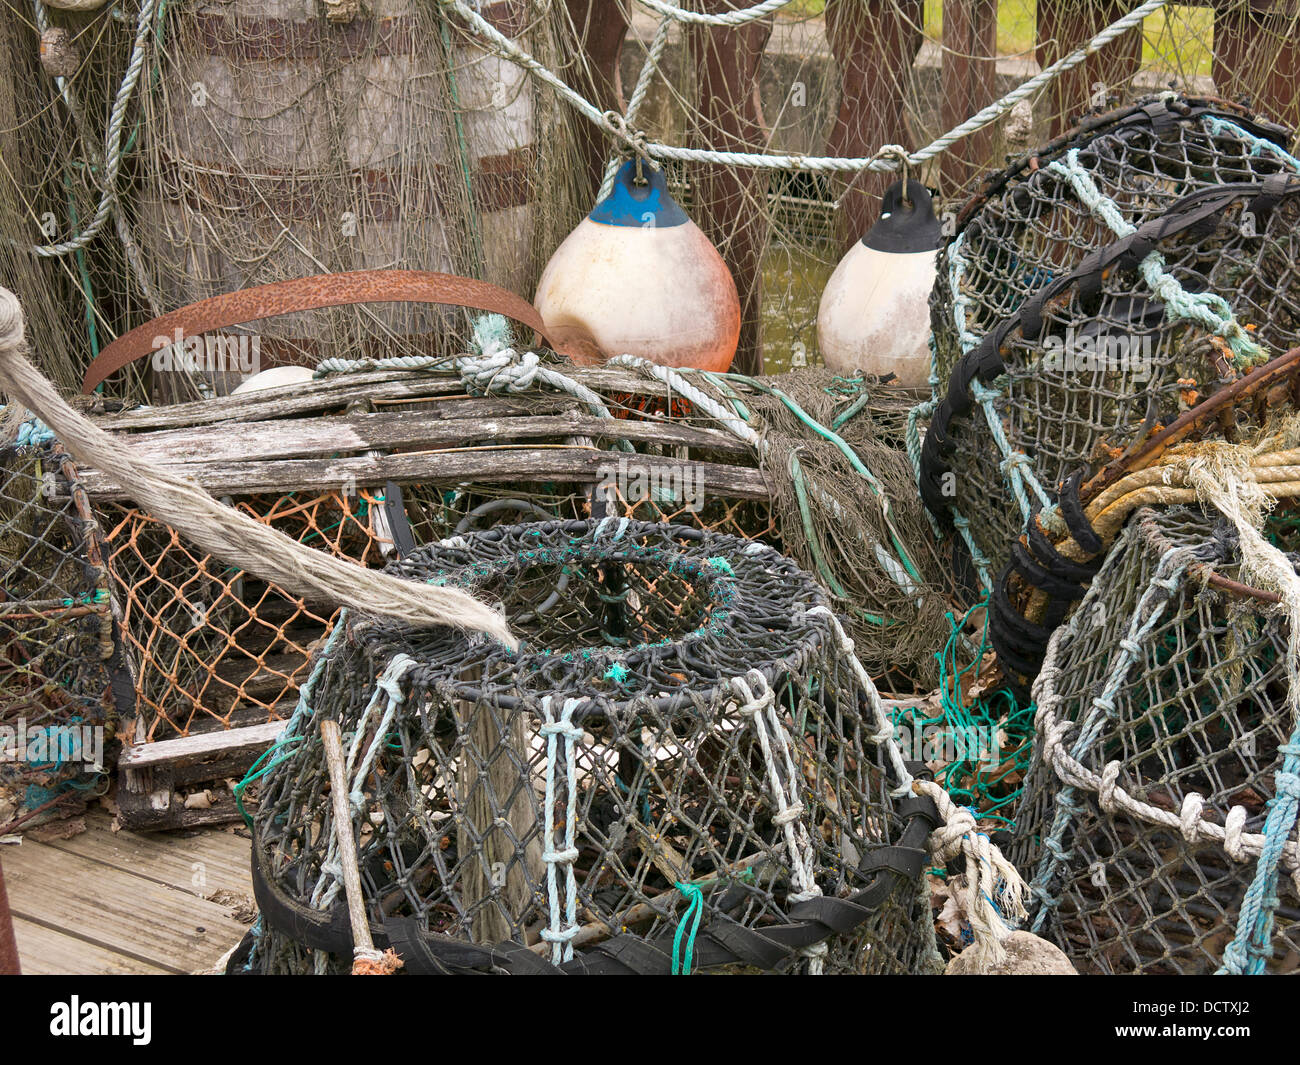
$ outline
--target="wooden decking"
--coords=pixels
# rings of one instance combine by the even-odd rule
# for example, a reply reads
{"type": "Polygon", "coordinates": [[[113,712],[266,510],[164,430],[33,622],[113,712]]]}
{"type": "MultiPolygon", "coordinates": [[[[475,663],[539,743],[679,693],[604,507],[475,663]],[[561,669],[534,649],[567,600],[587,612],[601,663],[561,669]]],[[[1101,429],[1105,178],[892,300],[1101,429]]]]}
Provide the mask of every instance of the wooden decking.
{"type": "Polygon", "coordinates": [[[87,832],[65,840],[42,843],[31,840],[0,846],[0,856],[13,916],[23,974],[187,974],[212,967],[243,936],[252,917],[252,891],[249,870],[249,840],[225,825],[182,832],[147,835],[111,831],[109,814],[97,810],[86,815],[87,832]]]}

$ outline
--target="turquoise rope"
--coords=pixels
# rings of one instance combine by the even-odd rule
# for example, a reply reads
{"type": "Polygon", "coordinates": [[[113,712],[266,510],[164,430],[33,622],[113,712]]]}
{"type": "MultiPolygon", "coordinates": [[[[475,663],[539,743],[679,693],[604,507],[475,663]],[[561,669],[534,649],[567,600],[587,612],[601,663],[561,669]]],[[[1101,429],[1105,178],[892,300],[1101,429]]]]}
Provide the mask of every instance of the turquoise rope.
{"type": "Polygon", "coordinates": [[[688,900],[688,904],[678,924],[674,938],[671,975],[690,975],[693,963],[693,951],[695,941],[700,925],[704,907],[703,893],[700,887],[691,883],[677,882],[674,886],[688,900]],[[683,954],[682,947],[685,936],[685,949],[683,954]],[[687,924],[691,927],[687,933],[687,924]]]}
{"type": "Polygon", "coordinates": [[[1255,877],[1243,897],[1234,938],[1224,951],[1223,964],[1217,974],[1262,975],[1272,954],[1271,943],[1276,908],[1280,904],[1277,892],[1278,868],[1285,845],[1300,812],[1300,724],[1280,751],[1285,755],[1282,767],[1274,776],[1276,796],[1268,802],[1264,831],[1264,843],[1257,862],[1255,877]]]}

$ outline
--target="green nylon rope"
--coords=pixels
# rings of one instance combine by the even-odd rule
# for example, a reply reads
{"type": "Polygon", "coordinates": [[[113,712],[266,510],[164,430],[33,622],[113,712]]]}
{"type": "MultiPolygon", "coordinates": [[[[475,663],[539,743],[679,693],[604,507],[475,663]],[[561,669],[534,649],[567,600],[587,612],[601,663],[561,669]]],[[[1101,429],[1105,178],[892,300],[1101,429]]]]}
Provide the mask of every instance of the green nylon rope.
{"type": "Polygon", "coordinates": [[[675,887],[687,899],[688,904],[678,924],[674,938],[671,975],[690,975],[693,963],[693,951],[704,908],[703,892],[699,886],[684,882],[676,882],[675,887]],[[685,936],[685,949],[683,954],[682,947],[685,936]],[[688,922],[690,927],[687,933],[688,922]]]}

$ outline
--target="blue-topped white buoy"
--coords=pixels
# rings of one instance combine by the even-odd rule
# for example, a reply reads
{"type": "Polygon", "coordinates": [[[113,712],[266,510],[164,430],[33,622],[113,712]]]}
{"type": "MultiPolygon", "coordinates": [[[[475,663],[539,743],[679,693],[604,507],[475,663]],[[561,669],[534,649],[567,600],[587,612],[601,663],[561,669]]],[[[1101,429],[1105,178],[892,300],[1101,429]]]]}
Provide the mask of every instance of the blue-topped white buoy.
{"type": "Polygon", "coordinates": [[[907,203],[903,203],[903,182],[897,182],[884,192],[881,219],[844,255],[823,292],[818,315],[818,344],[825,365],[839,373],[894,374],[898,385],[915,388],[926,386],[930,370],[929,336],[930,330],[929,297],[935,281],[937,252],[941,242],[941,227],[934,213],[929,192],[917,181],[907,182],[907,203]]]}
{"type": "Polygon", "coordinates": [[[626,352],[663,365],[725,371],[734,359],[740,328],[740,305],[734,280],[718,252],[669,194],[663,173],[644,166],[644,181],[638,182],[636,161],[629,161],[620,168],[611,191],[560,245],[544,269],[534,303],[558,345],[575,361],[592,365],[626,352]]]}

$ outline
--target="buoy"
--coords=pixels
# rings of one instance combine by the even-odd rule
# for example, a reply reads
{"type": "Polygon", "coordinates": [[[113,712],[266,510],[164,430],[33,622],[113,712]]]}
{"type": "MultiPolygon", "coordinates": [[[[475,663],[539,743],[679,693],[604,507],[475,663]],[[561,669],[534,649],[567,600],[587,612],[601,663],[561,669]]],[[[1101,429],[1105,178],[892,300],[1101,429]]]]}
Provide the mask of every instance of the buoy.
{"type": "Polygon", "coordinates": [[[305,382],[313,378],[314,370],[303,366],[279,366],[251,375],[231,392],[231,395],[239,395],[267,389],[305,382]]]}
{"type": "Polygon", "coordinates": [[[534,303],[557,343],[576,363],[595,364],[625,352],[663,365],[727,371],[735,355],[740,329],[740,305],[734,280],[716,249],[669,194],[663,173],[643,166],[644,181],[637,181],[637,162],[629,161],[619,170],[612,190],[558,247],[543,272],[534,303]]]}
{"type": "Polygon", "coordinates": [[[901,180],[883,194],[881,217],[841,260],[823,292],[818,315],[818,342],[824,365],[840,373],[894,374],[899,386],[917,388],[927,385],[930,369],[929,336],[930,330],[929,297],[935,281],[937,250],[941,242],[941,227],[934,213],[929,192],[918,181],[907,182],[907,205],[903,201],[901,180]]]}

